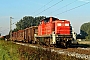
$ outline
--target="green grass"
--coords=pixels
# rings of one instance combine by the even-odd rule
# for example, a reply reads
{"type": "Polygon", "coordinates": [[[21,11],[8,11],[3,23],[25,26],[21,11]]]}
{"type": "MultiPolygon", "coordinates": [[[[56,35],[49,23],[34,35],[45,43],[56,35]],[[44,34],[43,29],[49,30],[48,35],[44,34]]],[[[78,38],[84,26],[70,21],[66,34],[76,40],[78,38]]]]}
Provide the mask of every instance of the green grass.
{"type": "Polygon", "coordinates": [[[19,46],[10,42],[2,40],[0,40],[0,60],[20,60],[20,57],[18,53],[18,48],[19,46]]]}

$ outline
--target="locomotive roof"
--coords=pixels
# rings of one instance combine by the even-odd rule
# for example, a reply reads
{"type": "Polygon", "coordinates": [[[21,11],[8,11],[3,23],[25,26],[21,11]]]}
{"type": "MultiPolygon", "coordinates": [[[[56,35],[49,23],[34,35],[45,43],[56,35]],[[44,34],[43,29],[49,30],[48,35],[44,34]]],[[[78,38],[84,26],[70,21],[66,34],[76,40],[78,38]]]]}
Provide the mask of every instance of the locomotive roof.
{"type": "Polygon", "coordinates": [[[50,18],[52,18],[54,20],[60,20],[57,18],[53,17],[47,17],[41,20],[41,21],[45,20],[43,21],[48,20],[49,22],[50,18]]]}
{"type": "Polygon", "coordinates": [[[59,19],[58,18],[52,17],[48,17],[43,20],[53,18],[55,20],[59,19]]]}

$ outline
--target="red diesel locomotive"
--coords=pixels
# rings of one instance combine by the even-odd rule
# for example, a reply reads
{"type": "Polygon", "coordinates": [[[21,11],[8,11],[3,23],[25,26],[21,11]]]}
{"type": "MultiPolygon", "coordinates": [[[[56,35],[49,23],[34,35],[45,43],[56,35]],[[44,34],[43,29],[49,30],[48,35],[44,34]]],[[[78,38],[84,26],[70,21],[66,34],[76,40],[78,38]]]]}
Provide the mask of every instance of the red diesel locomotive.
{"type": "Polygon", "coordinates": [[[70,24],[70,21],[66,20],[60,20],[56,18],[52,17],[48,17],[50,18],[46,18],[42,20],[38,27],[38,35],[35,36],[37,40],[36,41],[40,40],[39,41],[39,43],[42,43],[47,45],[51,45],[64,46],[65,47],[70,46],[71,42],[73,38],[72,33],[72,28],[70,24]]]}
{"type": "Polygon", "coordinates": [[[27,28],[23,30],[19,30],[18,32],[13,32],[12,35],[12,40],[16,41],[20,41],[32,43],[36,43],[48,45],[48,46],[53,45],[62,46],[66,47],[71,45],[71,41],[73,40],[72,32],[72,28],[70,24],[70,21],[66,20],[60,20],[57,18],[51,17],[47,17],[49,18],[46,18],[42,20],[41,21],[39,25],[40,26],[34,26],[27,28]]]}

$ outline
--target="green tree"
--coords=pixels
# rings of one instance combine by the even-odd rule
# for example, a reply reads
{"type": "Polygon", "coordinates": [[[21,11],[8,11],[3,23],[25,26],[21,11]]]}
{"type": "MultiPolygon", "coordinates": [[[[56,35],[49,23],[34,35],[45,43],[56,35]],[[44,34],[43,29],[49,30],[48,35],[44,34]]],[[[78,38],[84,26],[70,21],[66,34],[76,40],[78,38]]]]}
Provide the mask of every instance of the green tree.
{"type": "Polygon", "coordinates": [[[88,35],[87,37],[86,35],[86,39],[90,39],[90,26],[87,31],[88,35]]]}
{"type": "Polygon", "coordinates": [[[45,19],[43,18],[47,18],[44,16],[34,17],[30,16],[26,16],[24,17],[20,20],[20,21],[16,23],[16,28],[12,31],[15,31],[27,28],[28,27],[34,26],[38,26],[40,22],[40,20],[45,19]]]}
{"type": "Polygon", "coordinates": [[[85,23],[81,25],[80,31],[81,35],[85,36],[87,38],[85,39],[90,39],[90,22],[86,23],[85,23]]]}

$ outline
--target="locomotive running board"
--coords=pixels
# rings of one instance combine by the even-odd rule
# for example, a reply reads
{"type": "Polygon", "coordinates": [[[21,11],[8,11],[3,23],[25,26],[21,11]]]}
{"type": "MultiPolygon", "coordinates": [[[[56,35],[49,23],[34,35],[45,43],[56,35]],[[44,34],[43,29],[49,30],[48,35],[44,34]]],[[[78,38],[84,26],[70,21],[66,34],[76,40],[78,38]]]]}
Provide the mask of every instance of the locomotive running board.
{"type": "Polygon", "coordinates": [[[35,37],[53,37],[50,35],[44,35],[40,36],[36,35],[35,37]]]}
{"type": "Polygon", "coordinates": [[[49,35],[45,35],[39,36],[35,34],[34,33],[35,39],[38,38],[51,38],[51,40],[50,44],[56,44],[56,35],[55,34],[49,35]]]}

